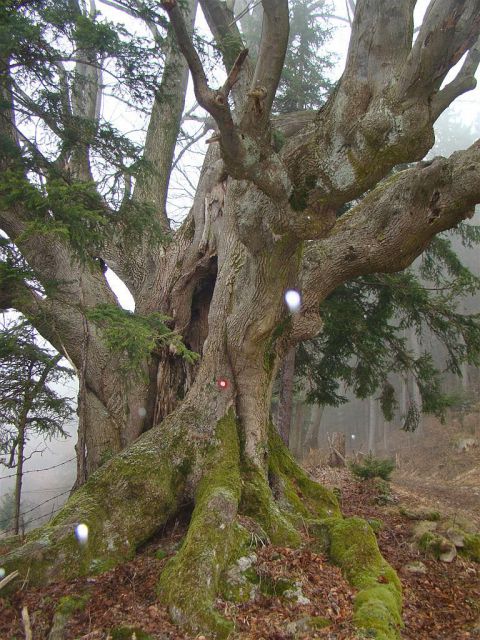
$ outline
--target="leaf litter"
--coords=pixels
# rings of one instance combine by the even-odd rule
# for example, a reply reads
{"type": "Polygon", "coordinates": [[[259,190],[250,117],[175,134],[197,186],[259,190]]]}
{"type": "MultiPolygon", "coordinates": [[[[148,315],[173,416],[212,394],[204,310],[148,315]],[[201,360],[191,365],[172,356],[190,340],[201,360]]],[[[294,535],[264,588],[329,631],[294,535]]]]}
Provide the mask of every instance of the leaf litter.
{"type": "MultiPolygon", "coordinates": [[[[29,612],[34,640],[46,640],[49,635],[56,607],[61,597],[88,594],[86,606],[72,615],[65,629],[64,640],[108,640],[114,628],[127,627],[141,630],[156,640],[202,640],[202,636],[185,634],[171,623],[167,610],[158,599],[156,592],[158,577],[167,560],[179,546],[184,530],[179,524],[148,543],[133,560],[99,576],[55,583],[41,588],[25,588],[9,598],[0,598],[0,640],[10,640],[24,638],[21,610],[26,606],[29,612]]],[[[383,554],[400,574],[404,592],[403,629],[400,636],[406,640],[472,640],[480,638],[480,566],[457,557],[453,563],[442,563],[427,556],[412,543],[412,521],[401,514],[397,504],[378,505],[376,500],[377,494],[374,485],[354,480],[348,471],[317,467],[309,470],[318,481],[340,490],[343,513],[382,521],[383,525],[376,535],[383,554]],[[404,568],[413,561],[422,561],[426,573],[411,573],[404,568]]],[[[312,550],[311,541],[305,534],[303,547],[294,550],[271,545],[255,548],[258,583],[255,598],[239,604],[217,599],[217,610],[235,623],[234,640],[280,640],[318,638],[329,640],[355,640],[360,637],[352,625],[354,591],[343,578],[339,569],[328,562],[327,557],[312,550]],[[325,628],[312,628],[307,623],[312,619],[325,619],[325,628]],[[276,589],[280,583],[290,589],[276,589]]],[[[415,496],[410,493],[411,506],[415,506],[415,496]]]]}

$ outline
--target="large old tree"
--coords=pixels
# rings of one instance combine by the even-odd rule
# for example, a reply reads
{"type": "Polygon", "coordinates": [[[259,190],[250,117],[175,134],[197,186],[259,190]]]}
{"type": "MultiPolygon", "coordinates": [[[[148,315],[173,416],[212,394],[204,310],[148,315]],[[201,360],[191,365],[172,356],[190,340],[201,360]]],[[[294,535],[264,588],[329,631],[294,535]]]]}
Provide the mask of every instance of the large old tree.
{"type": "Polygon", "coordinates": [[[194,507],[184,545],[160,578],[160,590],[177,622],[224,637],[230,629],[212,607],[225,570],[251,541],[264,537],[286,544],[299,544],[299,525],[328,533],[331,557],[344,565],[351,580],[368,595],[358,601],[357,624],[391,634],[398,622],[398,587],[395,575],[374,550],[362,557],[364,573],[357,571],[352,560],[364,525],[340,519],[336,498],[308,479],[295,464],[270,426],[271,385],[284,355],[294,345],[322,331],[321,303],[336,287],[359,275],[403,270],[424,251],[433,237],[469,217],[480,198],[480,142],[449,157],[420,162],[434,143],[433,123],[457,97],[474,87],[479,57],[480,12],[477,0],[432,0],[415,39],[413,33],[414,0],[358,0],[344,73],[321,110],[274,116],[272,106],[283,68],[289,36],[288,0],[262,0],[263,24],[256,52],[247,53],[230,2],[199,0],[226,71],[224,85],[211,87],[205,65],[205,41],[191,34],[196,2],[116,0],[113,4],[146,23],[154,38],[147,45],[124,30],[119,34],[83,3],[13,0],[2,7],[0,225],[10,242],[4,243],[0,288],[1,307],[19,310],[74,365],[80,380],[77,490],[54,520],[1,560],[4,567],[27,571],[36,582],[102,570],[121,562],[183,508],[194,507]],[[180,229],[172,230],[166,211],[167,194],[190,70],[197,100],[215,124],[192,208],[180,229]],[[142,101],[146,85],[154,97],[142,152],[99,117],[102,89],[114,90],[101,71],[125,83],[120,99],[142,101]],[[122,312],[104,277],[105,263],[119,275],[135,298],[135,314],[122,312]],[[292,315],[283,296],[292,287],[301,292],[301,309],[292,315]],[[88,547],[77,546],[72,526],[86,522],[90,532],[88,547]],[[463,58],[457,74],[445,85],[446,74],[463,58]],[[419,162],[411,168],[391,174],[397,164],[419,162]]]}

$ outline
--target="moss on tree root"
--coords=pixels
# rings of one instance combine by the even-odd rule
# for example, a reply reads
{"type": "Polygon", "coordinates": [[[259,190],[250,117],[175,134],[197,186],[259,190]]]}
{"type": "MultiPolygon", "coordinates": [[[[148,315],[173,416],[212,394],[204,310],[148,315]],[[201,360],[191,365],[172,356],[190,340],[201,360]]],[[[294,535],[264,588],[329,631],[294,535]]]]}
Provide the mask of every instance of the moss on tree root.
{"type": "Polygon", "coordinates": [[[177,555],[169,561],[159,580],[159,593],[163,601],[167,603],[173,620],[193,632],[208,629],[212,638],[226,638],[232,630],[232,624],[223,618],[214,608],[214,601],[218,592],[220,576],[237,549],[241,549],[249,538],[248,533],[237,524],[236,519],[240,493],[240,457],[236,421],[232,411],[218,422],[216,434],[217,443],[206,462],[206,472],[198,487],[195,498],[195,506],[187,534],[177,555]]]}
{"type": "MultiPolygon", "coordinates": [[[[200,417],[189,407],[164,421],[161,439],[153,429],[124,452],[107,463],[76,492],[53,521],[29,535],[26,544],[0,559],[7,572],[17,569],[33,583],[96,573],[117,565],[134,554],[136,548],[177,512],[181,503],[194,498],[194,508],[188,532],[177,555],[168,562],[159,580],[159,595],[168,606],[174,621],[190,631],[207,633],[209,638],[226,638],[232,632],[232,623],[223,618],[214,607],[218,593],[250,597],[248,578],[229,582],[232,566],[243,572],[257,540],[269,539],[274,543],[294,547],[301,543],[300,529],[307,525],[335,563],[341,566],[351,584],[359,590],[355,603],[354,621],[358,628],[382,640],[397,639],[401,621],[401,587],[396,573],[381,556],[372,528],[359,518],[342,519],[335,495],[310,479],[294,460],[272,426],[269,437],[268,473],[242,459],[237,420],[232,409],[217,422],[214,433],[208,416],[200,417]],[[89,543],[81,546],[74,537],[74,525],[81,521],[89,526],[89,543]]],[[[471,546],[476,548],[476,538],[471,546]]]]}
{"type": "Polygon", "coordinates": [[[19,570],[19,578],[8,586],[13,589],[28,576],[29,584],[42,584],[58,578],[65,579],[103,572],[132,557],[138,546],[146,540],[177,511],[179,502],[185,492],[185,484],[194,454],[186,444],[188,419],[177,420],[177,428],[167,437],[159,438],[155,430],[151,430],[130,447],[104,465],[79,489],[72,496],[52,521],[27,535],[25,543],[0,558],[0,563],[7,572],[19,570]],[[88,526],[88,542],[80,545],[75,536],[75,528],[80,522],[88,526]]]}
{"type": "Polygon", "coordinates": [[[401,611],[402,607],[402,591],[399,579],[395,571],[384,559],[379,551],[375,535],[368,523],[360,518],[353,517],[348,519],[334,518],[323,520],[322,525],[328,536],[330,558],[341,567],[349,582],[359,590],[354,603],[354,622],[356,626],[379,640],[391,640],[399,638],[399,630],[402,625],[401,611]]]}
{"type": "Polygon", "coordinates": [[[318,518],[337,517],[341,515],[337,498],[334,493],[313,480],[301,469],[280,437],[272,422],[269,431],[269,473],[273,480],[279,494],[278,499],[296,518],[318,518]]]}

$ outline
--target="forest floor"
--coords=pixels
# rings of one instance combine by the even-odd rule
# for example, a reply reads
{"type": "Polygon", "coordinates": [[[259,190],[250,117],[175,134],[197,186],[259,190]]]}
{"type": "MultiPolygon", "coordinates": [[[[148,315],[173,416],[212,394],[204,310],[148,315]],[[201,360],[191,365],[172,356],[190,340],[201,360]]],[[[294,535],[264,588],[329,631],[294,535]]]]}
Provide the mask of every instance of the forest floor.
{"type": "MultiPolygon", "coordinates": [[[[400,506],[410,509],[422,506],[451,510],[455,496],[435,493],[432,480],[429,493],[409,479],[408,474],[396,473],[391,501],[384,505],[378,504],[378,493],[372,484],[354,480],[349,471],[319,467],[309,469],[314,477],[328,486],[340,489],[343,513],[381,521],[383,525],[377,535],[381,552],[400,574],[404,591],[404,628],[401,636],[406,640],[457,640],[480,638],[480,565],[468,562],[459,557],[449,564],[425,556],[412,542],[413,521],[400,513],[400,506]],[[405,569],[413,561],[422,561],[426,573],[412,573],[405,569]]],[[[63,640],[101,640],[121,638],[131,640],[134,628],[136,640],[142,640],[141,630],[157,640],[203,639],[206,637],[184,635],[170,623],[167,612],[155,595],[158,576],[168,558],[179,546],[184,530],[182,523],[146,545],[134,560],[102,575],[36,589],[27,586],[9,601],[0,598],[0,640],[19,640],[26,637],[20,613],[23,607],[28,608],[34,640],[48,639],[56,604],[62,596],[84,594],[88,596],[86,605],[72,616],[64,632],[63,640]],[[131,627],[120,636],[112,631],[120,627],[131,627]]],[[[220,612],[235,623],[234,638],[240,640],[272,640],[318,638],[337,640],[352,640],[360,637],[351,624],[354,591],[343,578],[338,568],[331,565],[323,555],[313,552],[305,535],[305,546],[296,550],[271,546],[255,548],[260,585],[270,586],[269,593],[259,593],[254,600],[237,605],[218,599],[217,606],[220,612]],[[297,596],[288,598],[277,595],[275,587],[283,581],[294,583],[297,596]],[[305,629],[305,621],[313,615],[328,619],[328,626],[314,631],[305,629]]],[[[462,502],[462,513],[477,517],[479,511],[462,502]]]]}

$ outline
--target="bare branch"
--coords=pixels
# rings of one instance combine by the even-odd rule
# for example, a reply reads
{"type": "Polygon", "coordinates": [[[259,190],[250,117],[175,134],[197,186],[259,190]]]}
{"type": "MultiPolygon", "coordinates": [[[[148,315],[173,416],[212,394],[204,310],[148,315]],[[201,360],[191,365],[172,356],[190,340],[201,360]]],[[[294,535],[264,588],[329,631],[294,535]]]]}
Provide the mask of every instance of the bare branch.
{"type": "Polygon", "coordinates": [[[233,65],[221,90],[221,91],[227,98],[234,85],[238,82],[241,69],[244,62],[249,53],[248,49],[243,49],[238,55],[233,65]]]}
{"type": "Polygon", "coordinates": [[[116,9],[132,17],[137,18],[143,21],[151,31],[153,37],[158,44],[161,40],[161,36],[157,26],[152,20],[150,20],[143,15],[140,10],[144,4],[140,2],[135,3],[138,8],[138,11],[133,10],[130,6],[125,6],[120,2],[116,2],[113,0],[100,0],[101,3],[116,9]]]}
{"type": "Polygon", "coordinates": [[[457,98],[464,93],[474,89],[477,84],[475,74],[480,62],[480,37],[470,50],[467,55],[463,65],[454,80],[444,87],[439,93],[435,95],[432,101],[432,109],[435,119],[457,98]]]}
{"type": "MultiPolygon", "coordinates": [[[[153,168],[138,177],[134,192],[134,202],[148,203],[154,206],[158,221],[165,230],[170,229],[166,211],[167,195],[173,159],[184,106],[188,80],[188,67],[184,57],[173,43],[173,33],[168,36],[168,50],[161,82],[156,92],[148,126],[144,151],[144,159],[153,168]]],[[[188,24],[185,28],[190,31],[193,29],[196,3],[190,1],[186,17],[188,24]]],[[[129,286],[133,288],[133,282],[123,273],[123,278],[127,277],[129,286]]]]}
{"type": "Polygon", "coordinates": [[[264,127],[270,116],[271,109],[282,71],[288,44],[289,32],[289,12],[287,0],[262,0],[264,12],[262,30],[262,34],[257,62],[251,87],[253,90],[261,88],[265,91],[265,97],[261,103],[262,113],[258,115],[258,110],[254,101],[250,99],[249,108],[250,126],[254,126],[257,130],[262,126],[264,127]]]}
{"type": "Polygon", "coordinates": [[[480,17],[477,0],[466,0],[460,3],[456,0],[432,0],[427,10],[422,26],[409,56],[406,62],[395,91],[397,96],[412,99],[421,96],[430,95],[439,89],[449,71],[475,43],[480,33],[480,17]]]}
{"type": "MultiPolygon", "coordinates": [[[[90,121],[98,126],[98,118],[101,102],[101,72],[98,62],[98,50],[94,47],[84,48],[81,42],[77,41],[77,50],[80,58],[75,67],[74,78],[71,91],[71,110],[73,116],[90,121]]],[[[77,141],[70,162],[70,169],[74,177],[83,180],[93,180],[90,165],[90,138],[92,133],[88,136],[86,130],[81,135],[82,139],[77,141]]],[[[79,17],[83,14],[77,0],[70,1],[79,17]]],[[[92,19],[95,14],[95,7],[92,0],[89,14],[92,19]]]]}
{"type": "Polygon", "coordinates": [[[242,18],[254,8],[261,4],[262,0],[257,0],[255,1],[250,3],[246,5],[244,9],[238,14],[237,14],[232,22],[230,22],[228,26],[232,26],[242,18]]]}
{"type": "MultiPolygon", "coordinates": [[[[228,73],[234,65],[238,55],[245,49],[239,29],[233,17],[233,13],[225,3],[218,0],[200,0],[201,7],[207,21],[209,28],[215,39],[215,41],[222,54],[224,66],[228,73]]],[[[240,112],[242,110],[247,97],[246,95],[253,75],[253,69],[248,57],[243,63],[239,80],[232,91],[232,95],[236,109],[240,112]]]]}
{"type": "MultiPolygon", "coordinates": [[[[210,113],[217,123],[220,135],[220,142],[222,157],[225,162],[227,171],[235,178],[252,180],[261,190],[274,200],[287,202],[290,194],[290,183],[285,171],[278,158],[272,153],[272,149],[268,149],[269,153],[265,153],[266,148],[260,148],[256,140],[246,137],[239,129],[234,122],[228,101],[228,96],[224,94],[222,90],[214,91],[210,88],[201,62],[185,25],[183,17],[175,0],[165,0],[162,5],[167,10],[181,50],[186,58],[192,75],[196,97],[200,105],[210,113]]],[[[236,61],[237,68],[246,58],[246,54],[242,53],[236,61]]],[[[237,70],[231,75],[234,79],[237,75],[237,70]]],[[[231,83],[227,80],[227,88],[231,83]]]]}
{"type": "Polygon", "coordinates": [[[172,170],[177,167],[178,164],[185,153],[197,142],[203,137],[205,136],[209,128],[208,125],[204,125],[196,135],[192,136],[181,150],[175,159],[172,165],[172,170]]]}

